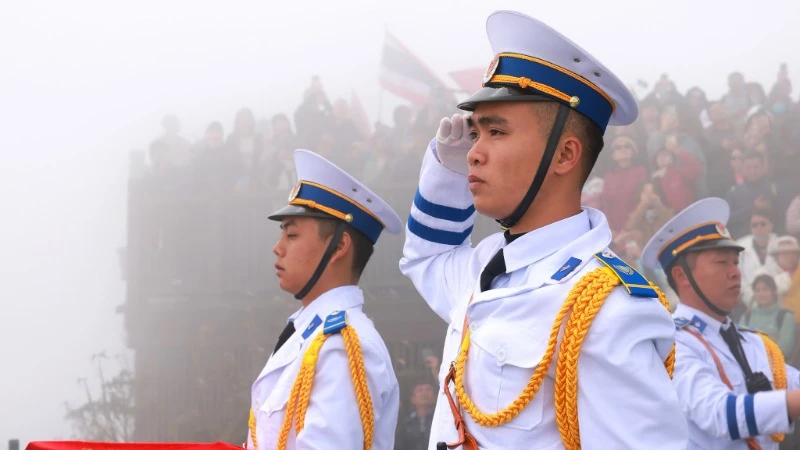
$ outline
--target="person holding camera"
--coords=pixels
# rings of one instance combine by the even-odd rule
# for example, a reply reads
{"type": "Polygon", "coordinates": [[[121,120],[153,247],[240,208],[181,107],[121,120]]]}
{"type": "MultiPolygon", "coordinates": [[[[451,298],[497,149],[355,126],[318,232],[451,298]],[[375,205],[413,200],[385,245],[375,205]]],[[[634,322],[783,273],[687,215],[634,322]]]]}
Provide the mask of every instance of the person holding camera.
{"type": "Polygon", "coordinates": [[[676,327],[677,354],[673,382],[689,424],[690,449],[777,449],[784,436],[793,430],[793,421],[800,416],[800,371],[785,364],[780,348],[765,334],[734,324],[729,315],[738,306],[742,280],[739,265],[739,255],[743,248],[733,240],[725,225],[730,215],[729,205],[720,198],[706,198],[689,206],[664,225],[647,244],[643,253],[643,263],[652,269],[660,267],[665,270],[670,286],[678,293],[681,303],[673,314],[676,327]]]}

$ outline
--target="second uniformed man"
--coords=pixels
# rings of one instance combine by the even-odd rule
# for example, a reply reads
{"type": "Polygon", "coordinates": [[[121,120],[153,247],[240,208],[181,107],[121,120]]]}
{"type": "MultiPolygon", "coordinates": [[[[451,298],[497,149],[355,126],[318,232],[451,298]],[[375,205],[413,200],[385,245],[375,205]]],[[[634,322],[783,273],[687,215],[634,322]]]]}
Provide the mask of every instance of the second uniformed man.
{"type": "Polygon", "coordinates": [[[652,269],[663,268],[681,303],[675,310],[677,352],[674,381],[678,396],[689,423],[690,449],[777,449],[783,433],[792,432],[792,421],[800,415],[800,374],[795,368],[785,365],[780,349],[765,335],[735,325],[728,316],[739,303],[741,280],[739,253],[744,249],[733,241],[725,226],[731,210],[723,199],[707,198],[689,206],[664,225],[653,237],[644,249],[643,262],[652,269]]]}

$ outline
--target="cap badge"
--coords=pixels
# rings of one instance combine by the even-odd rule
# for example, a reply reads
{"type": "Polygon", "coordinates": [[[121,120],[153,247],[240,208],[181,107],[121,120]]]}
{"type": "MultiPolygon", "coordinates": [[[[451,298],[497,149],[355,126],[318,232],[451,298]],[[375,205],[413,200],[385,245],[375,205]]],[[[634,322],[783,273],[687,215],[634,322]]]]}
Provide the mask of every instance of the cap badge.
{"type": "Polygon", "coordinates": [[[494,56],[484,74],[483,79],[483,84],[487,83],[491,79],[498,67],[499,63],[499,54],[494,56]]]}
{"type": "Polygon", "coordinates": [[[302,185],[299,181],[293,188],[290,193],[288,198],[288,202],[292,202],[297,196],[298,195],[302,185]]]}
{"type": "Polygon", "coordinates": [[[728,239],[732,239],[729,231],[725,226],[721,224],[717,224],[716,227],[716,231],[722,236],[728,239]]]}

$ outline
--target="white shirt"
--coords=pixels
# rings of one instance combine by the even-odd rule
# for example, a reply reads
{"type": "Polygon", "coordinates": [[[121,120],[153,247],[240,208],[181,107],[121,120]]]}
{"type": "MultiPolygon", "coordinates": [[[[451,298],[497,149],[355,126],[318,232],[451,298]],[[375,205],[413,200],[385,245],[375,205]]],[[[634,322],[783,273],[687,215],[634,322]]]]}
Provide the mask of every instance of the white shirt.
{"type": "MultiPolygon", "coordinates": [[[[309,344],[323,329],[323,324],[327,316],[336,311],[345,311],[349,326],[357,331],[362,352],[369,390],[374,408],[374,437],[372,450],[392,450],[399,406],[399,387],[386,346],[371,321],[362,311],[364,300],[362,291],[356,286],[344,286],[326,292],[289,318],[295,322],[295,332],[276,353],[271,356],[253,385],[251,408],[256,416],[258,449],[262,450],[275,449],[286,411],[286,406],[292,386],[295,382],[302,358],[309,344]]],[[[359,411],[342,336],[335,333],[327,338],[320,350],[303,430],[297,436],[292,425],[286,449],[362,449],[364,439],[359,411]]],[[[249,432],[247,448],[253,448],[249,432]]]]}
{"type": "MultiPolygon", "coordinates": [[[[607,249],[612,236],[603,213],[586,207],[580,214],[523,235],[503,249],[508,273],[495,279],[493,289],[482,293],[478,287],[479,273],[505,241],[501,232],[489,237],[472,249],[469,238],[475,215],[466,177],[441,166],[429,148],[423,164],[418,195],[409,218],[401,270],[410,278],[431,308],[449,324],[439,376],[442,385],[450,364],[458,355],[465,313],[468,317],[471,334],[465,377],[466,390],[481,411],[492,414],[508,406],[523,391],[544,354],[555,316],[577,280],[602,265],[592,255],[607,249]]],[[[686,449],[687,425],[663,362],[673,345],[675,330],[669,314],[657,299],[633,297],[621,287],[614,289],[598,313],[584,341],[578,361],[578,412],[582,446],[586,449],[643,448],[686,449]]],[[[481,427],[463,412],[467,428],[483,449],[563,449],[554,414],[554,386],[556,353],[549,371],[538,393],[519,416],[499,427],[481,427]]],[[[439,391],[429,446],[433,450],[439,441],[454,442],[458,437],[443,389],[439,391]]]]}
{"type": "MultiPolygon", "coordinates": [[[[733,387],[733,392],[722,381],[711,354],[699,340],[682,328],[676,332],[677,350],[674,382],[684,412],[689,422],[690,440],[690,449],[718,450],[725,449],[748,449],[745,438],[755,435],[763,450],[778,449],[778,445],[772,441],[769,435],[775,433],[790,433],[794,427],[789,421],[786,400],[786,390],[778,390],[748,394],[743,371],[736,361],[720,333],[721,322],[694,308],[680,303],[673,316],[690,321],[688,328],[698,332],[714,350],[721,362],[724,370],[733,387]]],[[[753,372],[763,372],[774,386],[774,381],[766,351],[761,337],[754,332],[742,331],[742,345],[748,362],[753,372]]],[[[786,365],[788,389],[800,388],[800,374],[795,368],[786,365]]]]}
{"type": "MultiPolygon", "coordinates": [[[[762,264],[755,248],[754,237],[752,234],[738,239],[736,243],[745,249],[740,253],[740,260],[739,265],[741,273],[742,283],[742,291],[741,295],[744,302],[748,306],[752,303],[753,295],[752,283],[759,274],[765,273],[773,276],[781,272],[781,270],[772,254],[767,253],[764,264],[762,264]]],[[[767,249],[771,248],[771,243],[778,238],[774,233],[769,235],[767,249]]],[[[779,291],[785,287],[788,291],[788,286],[783,286],[783,279],[779,287],[779,291]]]]}

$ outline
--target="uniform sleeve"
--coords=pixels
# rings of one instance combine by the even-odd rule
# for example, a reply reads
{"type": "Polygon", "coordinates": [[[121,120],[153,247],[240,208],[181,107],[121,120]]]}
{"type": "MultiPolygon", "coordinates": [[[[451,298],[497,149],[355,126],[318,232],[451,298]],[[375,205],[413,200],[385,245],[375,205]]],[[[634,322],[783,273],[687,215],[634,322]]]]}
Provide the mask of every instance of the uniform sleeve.
{"type": "Polygon", "coordinates": [[[786,363],[787,385],[788,390],[793,390],[800,389],[800,371],[796,368],[787,364],[786,363]]]}
{"type": "MultiPolygon", "coordinates": [[[[365,445],[361,417],[342,336],[337,334],[328,338],[322,347],[317,363],[304,427],[296,437],[296,450],[327,450],[332,448],[351,449],[361,449],[365,445]]],[[[394,432],[399,406],[399,395],[397,383],[392,381],[392,372],[378,352],[362,340],[362,353],[367,375],[367,382],[373,406],[375,427],[373,448],[387,449],[392,447],[394,440],[394,432]],[[391,414],[391,429],[380,430],[377,425],[382,418],[381,414],[391,414]]]]}
{"type": "Polygon", "coordinates": [[[466,176],[450,170],[439,163],[434,153],[435,139],[429,146],[423,161],[418,189],[407,222],[405,243],[399,269],[410,278],[421,295],[433,310],[449,324],[450,318],[449,313],[455,301],[472,283],[467,268],[472,252],[470,238],[475,218],[475,211],[466,176]]]}
{"type": "Polygon", "coordinates": [[[792,428],[788,416],[785,390],[770,391],[753,394],[734,394],[721,380],[716,368],[703,359],[702,355],[707,351],[699,341],[693,342],[696,338],[683,332],[679,332],[674,383],[682,406],[688,420],[707,433],[718,438],[736,440],[763,434],[784,433],[790,432],[792,428]]]}
{"type": "Polygon", "coordinates": [[[578,363],[578,407],[581,442],[586,449],[629,448],[651,448],[654,441],[659,443],[659,449],[686,449],[688,440],[688,426],[662,359],[666,357],[674,340],[674,324],[667,310],[655,299],[630,297],[622,288],[616,288],[606,300],[594,320],[585,339],[578,363]]]}

